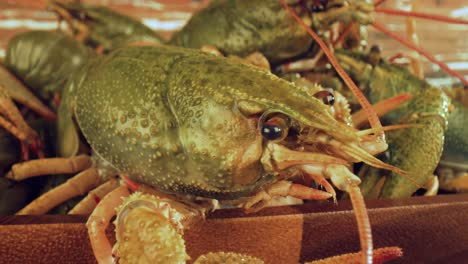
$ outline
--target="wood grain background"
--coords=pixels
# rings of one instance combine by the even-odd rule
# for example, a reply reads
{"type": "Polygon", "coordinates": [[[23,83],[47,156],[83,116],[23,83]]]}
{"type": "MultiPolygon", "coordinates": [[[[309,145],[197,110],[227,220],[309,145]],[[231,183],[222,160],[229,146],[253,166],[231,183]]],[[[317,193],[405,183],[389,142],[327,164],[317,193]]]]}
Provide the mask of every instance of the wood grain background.
{"type": "MultiPolygon", "coordinates": [[[[349,203],[345,202],[335,205],[329,202],[324,202],[296,206],[269,208],[256,214],[244,215],[240,210],[221,210],[210,215],[206,221],[193,226],[185,234],[189,254],[194,259],[201,254],[211,251],[232,251],[245,253],[262,258],[266,263],[291,264],[359,250],[359,243],[354,216],[349,203]]],[[[369,213],[373,232],[375,247],[394,246],[403,247],[404,257],[390,263],[468,263],[468,194],[464,195],[446,195],[434,197],[419,197],[397,200],[377,200],[368,202],[369,213]]],[[[85,225],[86,216],[49,216],[8,216],[0,217],[0,263],[95,263],[87,236],[85,225]]],[[[109,228],[109,239],[113,240],[113,229],[109,228]]]]}

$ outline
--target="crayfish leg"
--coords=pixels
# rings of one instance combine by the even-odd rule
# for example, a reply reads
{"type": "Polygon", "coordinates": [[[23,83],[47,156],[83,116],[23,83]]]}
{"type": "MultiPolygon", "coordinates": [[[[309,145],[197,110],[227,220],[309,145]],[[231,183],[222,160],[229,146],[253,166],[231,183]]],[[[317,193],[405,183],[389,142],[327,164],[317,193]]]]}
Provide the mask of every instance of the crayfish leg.
{"type": "Polygon", "coordinates": [[[423,187],[427,190],[426,191],[424,194],[424,196],[433,196],[437,195],[439,188],[439,180],[437,176],[433,175],[432,175],[424,185],[423,187]]]}
{"type": "Polygon", "coordinates": [[[289,196],[300,199],[305,200],[325,200],[331,198],[333,194],[323,191],[311,188],[300,184],[296,184],[286,180],[282,180],[275,183],[269,186],[265,189],[255,194],[254,196],[250,197],[243,203],[239,206],[245,209],[248,213],[256,212],[267,206],[269,206],[275,197],[284,197],[289,196]]]}
{"type": "Polygon", "coordinates": [[[68,174],[77,173],[91,166],[91,158],[87,155],[81,155],[68,158],[50,158],[37,160],[33,160],[15,164],[7,174],[5,177],[16,181],[20,181],[32,177],[45,175],[68,174]]]}
{"type": "MultiPolygon", "coordinates": [[[[0,126],[10,133],[19,140],[20,140],[23,146],[28,145],[32,151],[36,153],[38,157],[42,158],[44,155],[41,148],[42,144],[36,131],[33,130],[26,122],[18,109],[11,99],[6,90],[1,84],[0,87],[0,126]],[[3,118],[1,115],[5,116],[7,118],[3,118]]],[[[27,147],[22,147],[23,156],[26,160],[29,156],[27,147]]]]}
{"type": "Polygon", "coordinates": [[[44,214],[58,205],[74,197],[83,195],[92,189],[98,186],[101,182],[101,178],[99,177],[97,169],[93,168],[89,168],[69,179],[64,183],[49,191],[37,198],[17,213],[19,215],[33,215],[44,214]]]}
{"type": "Polygon", "coordinates": [[[68,214],[91,214],[92,212],[100,201],[100,199],[112,191],[119,187],[119,182],[117,178],[113,178],[102,184],[96,188],[90,191],[86,197],[82,199],[79,203],[75,205],[73,209],[68,212],[68,214]]]}
{"type": "Polygon", "coordinates": [[[56,114],[45,105],[22,83],[12,74],[6,69],[0,65],[0,94],[4,94],[13,100],[22,104],[35,112],[39,115],[43,117],[48,120],[56,120],[56,114]]]}
{"type": "MultiPolygon", "coordinates": [[[[403,104],[412,98],[412,95],[405,93],[406,94],[401,94],[384,100],[372,105],[372,107],[378,116],[381,117],[387,113],[399,108],[403,104]]],[[[362,109],[352,114],[352,122],[354,126],[358,128],[363,126],[368,123],[366,111],[362,110],[362,109]]]]}
{"type": "Polygon", "coordinates": [[[130,195],[126,186],[122,186],[116,189],[115,189],[104,197],[91,214],[86,224],[90,241],[95,257],[99,264],[105,264],[103,263],[114,264],[114,259],[112,255],[112,247],[107,238],[105,231],[108,226],[111,219],[115,214],[115,209],[123,203],[122,197],[126,197],[130,195]]]}

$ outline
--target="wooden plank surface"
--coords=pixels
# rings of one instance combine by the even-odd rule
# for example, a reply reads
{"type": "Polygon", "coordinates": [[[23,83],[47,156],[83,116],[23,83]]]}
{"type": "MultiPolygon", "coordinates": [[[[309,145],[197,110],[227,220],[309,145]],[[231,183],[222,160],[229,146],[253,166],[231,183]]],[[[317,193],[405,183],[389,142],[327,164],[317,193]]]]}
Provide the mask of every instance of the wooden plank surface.
{"type": "MultiPolygon", "coordinates": [[[[359,244],[354,217],[348,202],[341,202],[337,205],[328,202],[285,207],[269,208],[256,214],[246,215],[238,210],[221,210],[214,213],[205,221],[193,226],[185,234],[189,254],[194,258],[209,251],[233,251],[246,253],[262,258],[268,263],[296,263],[359,250],[359,244]]],[[[403,258],[391,263],[468,263],[468,194],[464,195],[448,195],[433,197],[420,197],[398,200],[381,200],[368,202],[369,212],[376,247],[391,246],[401,246],[405,254],[403,258]]],[[[95,263],[90,247],[85,226],[86,216],[0,216],[0,263],[49,263],[53,260],[58,263],[95,263]]],[[[109,238],[113,238],[113,229],[109,228],[109,238]]]]}

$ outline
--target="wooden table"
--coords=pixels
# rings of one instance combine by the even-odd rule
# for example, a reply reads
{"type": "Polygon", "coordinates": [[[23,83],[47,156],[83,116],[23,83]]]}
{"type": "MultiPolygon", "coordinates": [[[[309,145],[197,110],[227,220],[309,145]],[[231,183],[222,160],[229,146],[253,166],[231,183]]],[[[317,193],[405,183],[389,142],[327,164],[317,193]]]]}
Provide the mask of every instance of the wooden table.
{"type": "MultiPolygon", "coordinates": [[[[359,243],[354,216],[349,203],[345,201],[336,205],[330,202],[323,202],[295,206],[268,208],[256,214],[246,215],[238,210],[222,210],[215,212],[205,221],[194,226],[185,233],[188,252],[193,259],[200,255],[209,251],[234,251],[253,255],[261,258],[268,263],[296,263],[359,250],[359,243]]],[[[375,247],[400,246],[404,251],[404,257],[390,263],[468,263],[468,194],[461,195],[446,195],[434,197],[419,197],[397,200],[382,200],[368,201],[369,214],[373,231],[375,247]]],[[[47,215],[43,216],[0,216],[0,263],[94,263],[85,225],[86,216],[58,216],[47,215]]],[[[113,228],[110,228],[108,234],[113,241],[113,228]]]]}

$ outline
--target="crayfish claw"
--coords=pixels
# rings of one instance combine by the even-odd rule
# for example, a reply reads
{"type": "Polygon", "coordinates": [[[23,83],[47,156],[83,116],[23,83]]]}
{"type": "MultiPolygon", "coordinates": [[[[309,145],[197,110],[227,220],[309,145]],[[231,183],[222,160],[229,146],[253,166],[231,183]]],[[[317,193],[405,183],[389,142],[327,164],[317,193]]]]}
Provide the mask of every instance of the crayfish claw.
{"type": "Polygon", "coordinates": [[[116,210],[119,212],[115,221],[117,241],[113,249],[114,254],[119,258],[119,263],[184,263],[189,257],[186,252],[185,243],[183,236],[183,232],[187,216],[175,209],[172,205],[172,201],[165,200],[152,195],[135,192],[116,210]]]}

